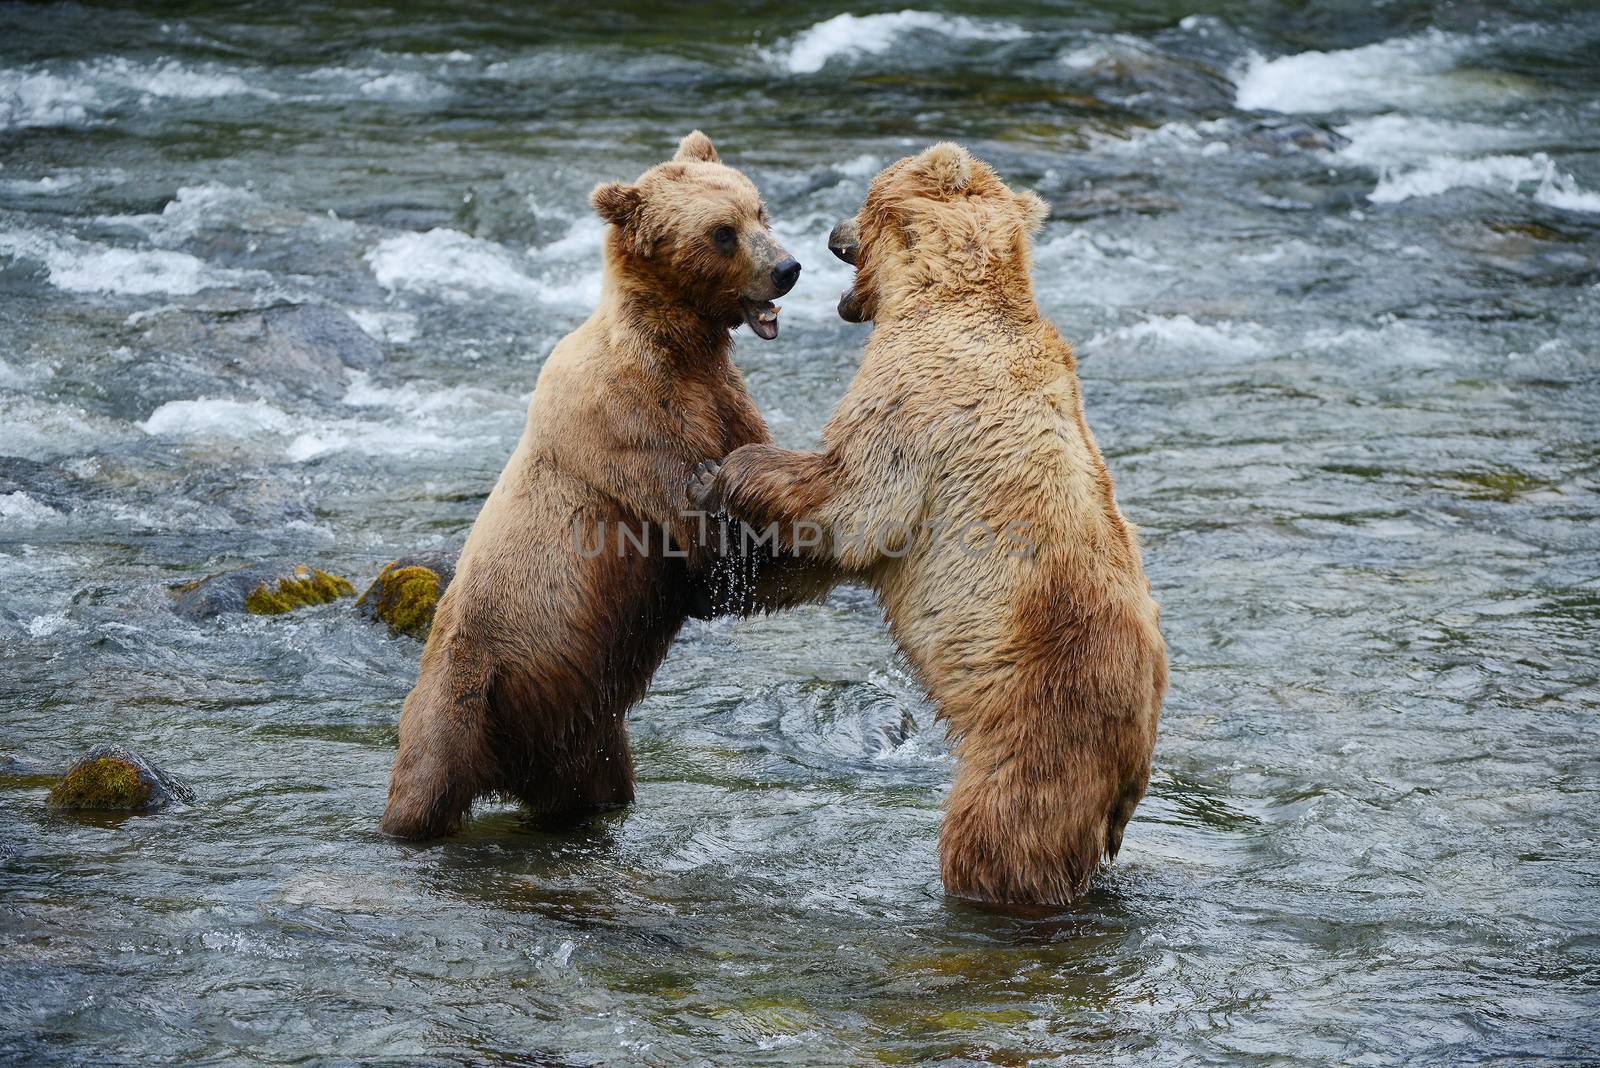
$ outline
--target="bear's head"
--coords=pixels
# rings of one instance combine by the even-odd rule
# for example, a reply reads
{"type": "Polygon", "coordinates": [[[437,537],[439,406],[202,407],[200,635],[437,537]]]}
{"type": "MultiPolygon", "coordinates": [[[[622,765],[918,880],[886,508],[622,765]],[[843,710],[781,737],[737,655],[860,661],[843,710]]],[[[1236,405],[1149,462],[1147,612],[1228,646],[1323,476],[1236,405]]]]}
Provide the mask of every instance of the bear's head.
{"type": "Polygon", "coordinates": [[[918,304],[942,296],[1000,298],[1033,301],[1028,271],[1030,237],[1044,222],[1048,207],[1035,193],[1011,191],[991,167],[957,144],[945,142],[889,165],[874,178],[858,215],[835,226],[828,243],[834,254],[857,268],[853,283],[840,297],[839,315],[850,322],[882,321],[918,304]]]}
{"type": "Polygon", "coordinates": [[[703,319],[731,328],[746,322],[757,336],[770,340],[778,336],[778,309],[771,301],[792,289],[800,273],[800,265],[773,237],[764,205],[754,185],[739,171],[722,164],[710,139],[697,129],[683,138],[674,159],[648,169],[635,183],[603,183],[591,193],[591,204],[609,226],[606,245],[609,266],[664,306],[686,308],[703,319]]]}

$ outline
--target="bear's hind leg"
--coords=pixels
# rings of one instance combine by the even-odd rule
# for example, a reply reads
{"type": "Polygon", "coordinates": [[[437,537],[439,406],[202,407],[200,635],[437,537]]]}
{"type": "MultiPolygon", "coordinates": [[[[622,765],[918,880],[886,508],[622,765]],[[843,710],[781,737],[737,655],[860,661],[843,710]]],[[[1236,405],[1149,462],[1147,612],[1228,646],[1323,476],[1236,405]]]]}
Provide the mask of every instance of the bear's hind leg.
{"type": "Polygon", "coordinates": [[[408,839],[430,839],[458,831],[475,797],[496,785],[488,780],[497,764],[486,738],[488,726],[484,687],[463,684],[460,674],[428,662],[433,659],[425,655],[421,679],[407,700],[401,717],[399,749],[391,776],[387,805],[379,828],[385,834],[408,839]]]}
{"type": "Polygon", "coordinates": [[[424,840],[449,835],[459,830],[475,796],[481,792],[464,764],[439,755],[438,751],[413,747],[412,751],[402,750],[391,778],[388,802],[379,827],[382,833],[403,839],[424,840]]]}
{"type": "Polygon", "coordinates": [[[506,791],[517,797],[541,825],[553,828],[571,826],[593,816],[629,806],[634,798],[634,772],[625,722],[619,712],[610,723],[596,729],[592,736],[569,740],[569,746],[558,756],[532,759],[522,781],[506,791]]]}
{"type": "MultiPolygon", "coordinates": [[[[974,761],[962,752],[940,835],[941,874],[946,891],[953,896],[999,904],[1066,905],[1081,897],[1108,844],[1108,816],[1113,803],[1092,760],[1038,762],[1021,753],[1012,759],[974,761]],[[1074,774],[1061,774],[1061,766],[1074,767],[1074,774]]],[[[968,746],[974,739],[969,735],[961,744],[968,746]]]]}

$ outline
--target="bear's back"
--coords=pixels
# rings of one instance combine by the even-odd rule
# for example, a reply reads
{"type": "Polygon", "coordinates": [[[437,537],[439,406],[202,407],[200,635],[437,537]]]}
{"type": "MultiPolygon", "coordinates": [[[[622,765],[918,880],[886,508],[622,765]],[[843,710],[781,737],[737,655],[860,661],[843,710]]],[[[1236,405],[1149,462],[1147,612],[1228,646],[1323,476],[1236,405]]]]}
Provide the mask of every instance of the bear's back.
{"type": "Polygon", "coordinates": [[[1110,476],[1086,423],[1071,349],[1048,322],[950,323],[932,317],[875,335],[852,393],[856,401],[844,415],[852,421],[888,420],[893,452],[920,471],[923,497],[919,534],[903,557],[889,559],[874,578],[897,638],[924,675],[951,677],[1029,655],[1018,643],[1020,617],[1047,628],[1058,604],[1079,611],[1102,602],[1132,609],[1148,597],[1134,533],[1117,508],[1110,476]]]}

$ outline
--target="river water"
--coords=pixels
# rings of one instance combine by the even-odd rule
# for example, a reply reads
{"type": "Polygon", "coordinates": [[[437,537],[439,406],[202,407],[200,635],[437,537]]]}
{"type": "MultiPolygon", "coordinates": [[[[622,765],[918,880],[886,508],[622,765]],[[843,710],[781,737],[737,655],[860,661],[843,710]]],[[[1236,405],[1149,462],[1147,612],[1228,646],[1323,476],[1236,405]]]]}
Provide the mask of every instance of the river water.
{"type": "Polygon", "coordinates": [[[384,5],[0,5],[0,1057],[11,1063],[782,1064],[1457,1064],[1600,1060],[1600,666],[1600,9],[1541,4],[1074,3],[891,11],[722,3],[647,18],[601,1],[568,11],[406,1],[384,5]],[[635,807],[568,834],[544,834],[492,803],[460,838],[419,849],[376,836],[399,711],[420,651],[333,605],[285,616],[182,621],[169,610],[169,585],[260,560],[307,561],[363,583],[398,553],[458,545],[515,440],[541,359],[595,301],[600,230],[584,199],[597,180],[634,177],[698,125],[759,184],[804,273],[773,344],[739,333],[737,358],[780,443],[808,447],[851,375],[865,332],[832,315],[848,271],[823,246],[879,167],[936,139],[957,138],[1052,204],[1035,267],[1041,305],[1080,350],[1089,415],[1144,544],[1174,667],[1151,786],[1117,863],[1078,908],[1035,915],[985,911],[941,896],[935,842],[951,760],[939,726],[862,590],[771,619],[690,623],[632,719],[640,784],[635,807]],[[153,816],[85,821],[47,813],[48,778],[101,740],[132,746],[191,785],[197,802],[153,816]],[[350,317],[375,344],[360,368],[278,363],[250,340],[248,308],[318,304],[350,317]]]}

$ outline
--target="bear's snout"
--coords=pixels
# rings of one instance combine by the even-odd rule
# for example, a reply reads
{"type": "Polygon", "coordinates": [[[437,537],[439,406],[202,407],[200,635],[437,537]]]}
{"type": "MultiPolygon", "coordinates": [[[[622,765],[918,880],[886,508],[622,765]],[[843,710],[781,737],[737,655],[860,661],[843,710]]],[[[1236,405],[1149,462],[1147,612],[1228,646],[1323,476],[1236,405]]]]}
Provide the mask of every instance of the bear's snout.
{"type": "Polygon", "coordinates": [[[794,287],[801,271],[801,265],[791,256],[786,258],[772,269],[771,274],[772,283],[778,297],[786,294],[794,287]]]}

